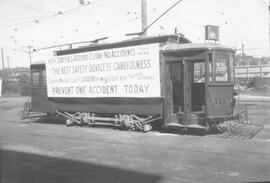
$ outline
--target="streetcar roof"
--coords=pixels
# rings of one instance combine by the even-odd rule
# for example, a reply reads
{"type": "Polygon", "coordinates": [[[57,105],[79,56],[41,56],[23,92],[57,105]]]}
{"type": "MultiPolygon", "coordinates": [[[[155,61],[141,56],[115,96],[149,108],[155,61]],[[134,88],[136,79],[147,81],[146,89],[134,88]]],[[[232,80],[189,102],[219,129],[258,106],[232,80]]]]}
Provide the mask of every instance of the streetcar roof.
{"type": "Polygon", "coordinates": [[[142,37],[144,36],[138,37],[134,37],[136,38],[121,41],[112,43],[93,44],[86,46],[75,48],[62,50],[56,51],[56,56],[71,54],[86,52],[93,51],[108,49],[118,48],[132,46],[149,44],[154,43],[170,43],[174,42],[177,44],[182,43],[180,44],[190,43],[192,42],[183,36],[185,35],[179,34],[172,34],[170,35],[152,36],[142,37]]]}
{"type": "Polygon", "coordinates": [[[31,64],[30,67],[32,69],[43,67],[45,66],[46,61],[42,60],[41,61],[37,61],[31,64]]]}
{"type": "MultiPolygon", "coordinates": [[[[178,53],[194,51],[203,52],[213,50],[221,50],[225,51],[236,52],[233,49],[220,44],[210,43],[192,43],[187,39],[181,36],[177,37],[177,35],[163,35],[165,36],[141,37],[134,39],[119,42],[113,43],[102,44],[98,44],[94,46],[83,47],[81,48],[76,48],[65,50],[57,51],[58,55],[72,54],[77,53],[98,50],[113,48],[130,46],[134,45],[149,44],[155,42],[165,42],[169,40],[170,38],[182,38],[181,43],[170,42],[161,46],[160,51],[165,54],[170,54],[170,53],[174,54],[178,53]]],[[[32,67],[41,67],[46,63],[43,59],[43,61],[39,61],[31,64],[32,67]]]]}
{"type": "Polygon", "coordinates": [[[210,43],[187,43],[185,44],[168,44],[163,47],[161,51],[164,53],[182,52],[187,51],[203,51],[218,50],[222,50],[226,51],[235,52],[233,49],[220,44],[210,43]]]}

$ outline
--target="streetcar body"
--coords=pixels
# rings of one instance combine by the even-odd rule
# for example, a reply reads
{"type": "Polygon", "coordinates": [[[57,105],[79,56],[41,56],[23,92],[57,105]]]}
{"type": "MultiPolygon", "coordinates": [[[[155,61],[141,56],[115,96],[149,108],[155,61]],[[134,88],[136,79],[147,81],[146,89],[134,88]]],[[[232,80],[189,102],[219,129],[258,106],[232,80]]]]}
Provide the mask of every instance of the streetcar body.
{"type": "Polygon", "coordinates": [[[219,123],[234,117],[234,54],[233,50],[222,45],[209,43],[199,44],[192,43],[181,35],[169,35],[167,36],[149,37],[108,44],[101,44],[78,48],[57,51],[55,58],[45,63],[31,64],[32,86],[32,107],[34,111],[52,113],[58,112],[71,120],[74,116],[77,122],[82,120],[90,124],[96,121],[111,121],[116,124],[130,124],[134,121],[140,121],[143,125],[149,125],[158,121],[162,127],[177,127],[208,128],[210,123],[219,123]]]}

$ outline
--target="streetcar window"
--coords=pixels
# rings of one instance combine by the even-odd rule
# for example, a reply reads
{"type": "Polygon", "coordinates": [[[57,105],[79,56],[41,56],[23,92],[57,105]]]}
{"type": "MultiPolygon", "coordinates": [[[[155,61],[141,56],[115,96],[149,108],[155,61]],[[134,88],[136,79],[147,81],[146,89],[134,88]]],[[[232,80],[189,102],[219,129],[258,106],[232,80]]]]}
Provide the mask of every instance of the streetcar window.
{"type": "Polygon", "coordinates": [[[46,71],[44,70],[42,70],[42,81],[41,85],[44,86],[46,86],[46,71]]]}
{"type": "Polygon", "coordinates": [[[227,54],[217,52],[217,54],[215,56],[215,81],[220,82],[218,81],[223,82],[227,82],[228,80],[228,76],[229,66],[228,68],[229,60],[229,55],[227,54]]]}
{"type": "Polygon", "coordinates": [[[39,70],[35,70],[33,71],[32,72],[32,86],[39,86],[40,85],[39,82],[39,70]]]}
{"type": "Polygon", "coordinates": [[[213,82],[213,58],[212,53],[209,53],[209,61],[208,65],[209,69],[209,80],[207,81],[212,82],[213,82]]]}
{"type": "Polygon", "coordinates": [[[205,63],[203,62],[196,62],[198,63],[194,63],[194,77],[193,79],[194,83],[204,83],[205,81],[205,63]]]}
{"type": "Polygon", "coordinates": [[[32,72],[32,86],[38,87],[42,86],[46,86],[46,71],[44,70],[34,70],[30,71],[32,72]]]}
{"type": "Polygon", "coordinates": [[[173,82],[181,82],[182,78],[181,80],[181,64],[179,63],[172,63],[171,66],[172,64],[171,71],[171,75],[173,82]]]}
{"type": "Polygon", "coordinates": [[[233,83],[234,79],[234,75],[235,77],[234,72],[234,59],[235,59],[233,55],[231,53],[230,56],[230,78],[233,83]]]}

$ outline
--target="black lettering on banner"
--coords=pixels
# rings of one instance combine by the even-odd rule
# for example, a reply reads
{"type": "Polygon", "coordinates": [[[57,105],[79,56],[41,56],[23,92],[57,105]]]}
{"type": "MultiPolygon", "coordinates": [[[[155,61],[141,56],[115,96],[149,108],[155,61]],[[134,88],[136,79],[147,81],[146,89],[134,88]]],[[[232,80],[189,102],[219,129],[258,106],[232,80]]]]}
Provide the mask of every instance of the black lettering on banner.
{"type": "Polygon", "coordinates": [[[52,94],[59,95],[72,95],[73,93],[73,91],[74,87],[52,87],[52,94]]]}
{"type": "Polygon", "coordinates": [[[95,86],[89,86],[88,93],[91,94],[117,94],[118,90],[118,86],[116,85],[99,85],[95,86]]]}
{"type": "Polygon", "coordinates": [[[109,51],[104,51],[104,57],[107,58],[111,58],[111,52],[109,51]]]}
{"type": "Polygon", "coordinates": [[[150,59],[140,59],[142,60],[131,61],[115,62],[114,65],[114,69],[115,71],[128,70],[139,70],[152,68],[151,67],[150,59]]]}
{"type": "Polygon", "coordinates": [[[55,75],[60,75],[60,71],[59,67],[54,67],[56,68],[52,68],[52,74],[55,75]]]}
{"type": "Polygon", "coordinates": [[[82,95],[86,93],[86,87],[84,86],[77,86],[76,89],[76,94],[82,94],[82,95]]]}
{"type": "Polygon", "coordinates": [[[125,93],[128,94],[146,94],[148,93],[149,85],[150,84],[135,84],[133,85],[123,85],[125,90],[125,93]]]}
{"type": "Polygon", "coordinates": [[[86,54],[82,54],[78,55],[74,55],[73,58],[74,61],[87,61],[88,59],[88,55],[86,54]]]}
{"type": "Polygon", "coordinates": [[[92,60],[102,59],[102,55],[103,57],[102,53],[98,52],[97,53],[95,52],[90,52],[89,55],[89,59],[92,60]]]}
{"type": "Polygon", "coordinates": [[[87,71],[87,66],[85,65],[73,65],[72,68],[73,73],[72,71],[73,74],[80,73],[86,73],[87,71]]]}
{"type": "Polygon", "coordinates": [[[84,75],[80,77],[80,82],[93,82],[98,81],[98,77],[92,75],[86,76],[88,75],[84,75]]]}
{"type": "Polygon", "coordinates": [[[68,63],[73,62],[73,57],[71,56],[64,56],[62,57],[57,57],[57,63],[68,63]]]}
{"type": "Polygon", "coordinates": [[[69,66],[65,66],[61,67],[61,73],[62,75],[66,75],[71,73],[71,67],[69,66]]]}
{"type": "Polygon", "coordinates": [[[112,69],[111,63],[106,63],[106,70],[109,71],[112,69]]]}
{"type": "Polygon", "coordinates": [[[102,72],[106,71],[106,67],[107,68],[105,63],[101,63],[99,64],[90,64],[88,67],[88,72],[102,72]]]}
{"type": "Polygon", "coordinates": [[[119,50],[112,50],[111,53],[111,57],[126,57],[135,56],[136,52],[135,54],[135,49],[121,49],[119,50]]]}

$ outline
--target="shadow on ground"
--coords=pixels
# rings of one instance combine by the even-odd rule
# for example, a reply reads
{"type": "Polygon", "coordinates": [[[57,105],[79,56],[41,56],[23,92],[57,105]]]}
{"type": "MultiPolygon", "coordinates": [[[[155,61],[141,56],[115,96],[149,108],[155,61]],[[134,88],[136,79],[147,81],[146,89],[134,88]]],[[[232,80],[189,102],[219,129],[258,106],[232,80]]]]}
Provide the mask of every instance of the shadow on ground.
{"type": "Polygon", "coordinates": [[[145,182],[150,183],[155,183],[160,182],[162,177],[158,175],[154,175],[140,172],[112,167],[85,162],[81,162],[73,160],[45,156],[41,155],[31,154],[23,152],[12,151],[8,150],[0,150],[1,164],[1,168],[0,175],[2,183],[10,182],[17,183],[61,183],[59,182],[68,183],[93,183],[127,183],[125,182],[134,183],[141,183],[145,182]]]}
{"type": "Polygon", "coordinates": [[[53,116],[42,116],[33,120],[34,123],[40,123],[51,124],[55,124],[66,125],[66,120],[62,117],[51,115],[53,116]]]}
{"type": "Polygon", "coordinates": [[[185,135],[200,136],[204,136],[207,135],[205,131],[206,130],[201,129],[191,128],[186,129],[182,128],[174,128],[176,129],[171,128],[171,129],[166,128],[164,129],[160,129],[159,132],[162,133],[168,133],[172,134],[185,135]]]}
{"type": "MultiPolygon", "coordinates": [[[[157,131],[161,133],[167,133],[172,134],[185,135],[202,136],[207,135],[203,129],[190,128],[187,130],[186,130],[183,128],[164,128],[158,127],[160,128],[154,128],[153,131],[157,131]]],[[[66,125],[66,121],[65,118],[59,116],[55,116],[54,115],[50,116],[43,116],[31,120],[28,122],[35,123],[51,124],[66,125]]],[[[118,130],[125,131],[127,130],[120,127],[115,127],[112,125],[98,125],[99,124],[90,126],[84,125],[73,125],[69,127],[76,126],[86,127],[95,128],[104,128],[108,129],[108,128],[113,130],[117,129],[118,130]]],[[[217,134],[221,132],[216,131],[214,132],[211,132],[211,134],[217,134]]]]}

